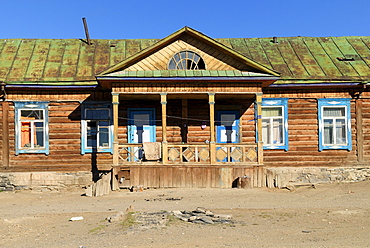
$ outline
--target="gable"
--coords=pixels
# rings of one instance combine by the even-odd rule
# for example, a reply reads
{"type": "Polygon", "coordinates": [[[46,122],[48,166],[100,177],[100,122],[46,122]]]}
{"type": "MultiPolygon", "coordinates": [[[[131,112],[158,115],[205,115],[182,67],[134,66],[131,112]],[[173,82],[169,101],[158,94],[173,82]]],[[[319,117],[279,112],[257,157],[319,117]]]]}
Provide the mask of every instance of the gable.
{"type": "Polygon", "coordinates": [[[207,70],[235,70],[257,72],[259,71],[254,68],[249,66],[228,55],[224,54],[218,50],[213,47],[209,47],[208,45],[203,42],[197,40],[187,35],[183,35],[180,39],[157,51],[147,57],[132,65],[124,69],[126,71],[137,71],[168,70],[168,63],[173,56],[177,53],[181,51],[192,51],[198,54],[204,60],[207,70]]]}
{"type": "Polygon", "coordinates": [[[252,72],[262,74],[266,76],[278,76],[278,73],[250,59],[230,48],[188,27],[186,27],[165,38],[148,48],[141,51],[127,59],[124,60],[99,74],[98,77],[123,75],[128,72],[137,71],[159,71],[168,70],[168,64],[171,58],[177,53],[184,51],[191,51],[196,53],[202,58],[206,65],[204,69],[211,71],[235,71],[252,72]]]}

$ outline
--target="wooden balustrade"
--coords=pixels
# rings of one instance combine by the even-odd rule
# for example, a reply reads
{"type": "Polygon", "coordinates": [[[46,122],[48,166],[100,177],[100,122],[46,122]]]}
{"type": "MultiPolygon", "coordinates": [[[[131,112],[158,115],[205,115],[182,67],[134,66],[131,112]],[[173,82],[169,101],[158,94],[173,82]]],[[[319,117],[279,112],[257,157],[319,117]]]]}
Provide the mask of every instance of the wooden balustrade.
{"type": "MultiPolygon", "coordinates": [[[[189,164],[193,163],[206,165],[211,164],[211,153],[210,144],[182,144],[168,143],[166,147],[167,151],[166,153],[162,152],[162,154],[168,154],[168,158],[165,164],[189,164]]],[[[258,161],[258,155],[257,144],[226,143],[215,143],[216,151],[215,157],[216,159],[216,164],[247,164],[256,164],[258,161]]],[[[142,144],[130,144],[120,144],[118,147],[118,156],[120,160],[120,164],[151,162],[145,160],[144,152],[142,144]]]]}

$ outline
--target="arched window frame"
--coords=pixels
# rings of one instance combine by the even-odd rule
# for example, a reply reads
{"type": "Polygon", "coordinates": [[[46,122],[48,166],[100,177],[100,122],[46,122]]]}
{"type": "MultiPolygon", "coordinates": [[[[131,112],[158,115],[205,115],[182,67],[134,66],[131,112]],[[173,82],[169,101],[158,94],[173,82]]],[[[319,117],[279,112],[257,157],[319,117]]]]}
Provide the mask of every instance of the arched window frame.
{"type": "Polygon", "coordinates": [[[170,70],[204,70],[206,69],[206,65],[203,58],[197,53],[193,51],[189,50],[182,50],[182,51],[175,53],[171,58],[168,63],[167,68],[170,70]],[[190,65],[188,64],[190,61],[190,65]]]}

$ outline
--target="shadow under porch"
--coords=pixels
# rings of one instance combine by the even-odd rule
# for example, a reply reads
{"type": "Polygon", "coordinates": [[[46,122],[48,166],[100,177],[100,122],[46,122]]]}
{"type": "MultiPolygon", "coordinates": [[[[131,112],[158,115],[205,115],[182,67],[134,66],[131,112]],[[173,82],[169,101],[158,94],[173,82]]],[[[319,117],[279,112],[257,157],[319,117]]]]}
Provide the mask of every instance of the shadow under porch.
{"type": "Polygon", "coordinates": [[[116,162],[113,168],[119,186],[129,187],[140,185],[147,187],[183,187],[230,188],[238,177],[249,176],[254,187],[263,187],[262,171],[263,159],[258,155],[262,153],[257,141],[256,134],[257,125],[256,120],[255,95],[228,95],[216,94],[181,95],[153,94],[151,95],[120,95],[119,100],[117,127],[116,162]],[[148,158],[144,143],[151,143],[156,146],[159,153],[157,157],[148,158]]]}

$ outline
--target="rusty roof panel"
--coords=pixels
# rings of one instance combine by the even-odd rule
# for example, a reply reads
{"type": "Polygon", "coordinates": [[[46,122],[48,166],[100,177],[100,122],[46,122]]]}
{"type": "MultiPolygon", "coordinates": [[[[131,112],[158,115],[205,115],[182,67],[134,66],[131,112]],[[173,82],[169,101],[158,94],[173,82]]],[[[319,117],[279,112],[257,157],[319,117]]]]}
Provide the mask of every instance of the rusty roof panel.
{"type": "Polygon", "coordinates": [[[250,58],[268,67],[273,68],[273,67],[266,54],[260,42],[260,39],[254,38],[250,39],[244,39],[245,42],[250,52],[250,58]]]}
{"type": "MultiPolygon", "coordinates": [[[[370,47],[367,45],[366,44],[366,38],[356,37],[348,37],[347,39],[356,52],[361,58],[367,66],[368,67],[370,66],[370,47]]],[[[369,39],[367,39],[367,44],[369,44],[370,44],[369,39]]],[[[369,70],[368,68],[366,69],[369,70]]]]}
{"type": "Polygon", "coordinates": [[[278,48],[278,44],[273,43],[268,39],[261,39],[260,41],[263,48],[272,65],[274,70],[280,72],[282,75],[282,77],[292,77],[293,75],[290,69],[284,60],[284,59],[281,55],[278,48]]]}
{"type": "Polygon", "coordinates": [[[333,62],[338,69],[342,74],[344,76],[349,77],[354,77],[359,76],[358,74],[349,63],[337,60],[338,57],[343,57],[344,55],[339,49],[334,42],[332,38],[319,38],[319,41],[321,45],[333,62]]]}
{"type": "Polygon", "coordinates": [[[289,39],[290,44],[296,55],[299,59],[310,77],[314,76],[315,77],[325,77],[325,74],[322,69],[319,65],[316,60],[312,55],[310,51],[304,42],[302,38],[296,37],[298,38],[295,38],[289,39]]]}
{"type": "Polygon", "coordinates": [[[126,59],[126,42],[123,40],[117,40],[115,41],[110,41],[110,60],[108,68],[124,60],[125,57],[126,59]]]}
{"type": "MultiPolygon", "coordinates": [[[[359,75],[362,75],[368,71],[369,69],[368,65],[363,61],[361,57],[358,53],[353,47],[351,43],[349,43],[348,39],[344,37],[339,37],[334,40],[335,43],[344,55],[344,58],[348,59],[351,61],[348,61],[359,75]],[[353,60],[352,62],[351,60],[352,58],[353,60]]],[[[357,40],[353,40],[354,44],[357,40]]]]}
{"type": "Polygon", "coordinates": [[[141,44],[140,40],[135,40],[129,39],[131,40],[126,40],[126,58],[127,58],[137,53],[142,50],[141,47],[140,42],[141,44]]]}
{"type": "Polygon", "coordinates": [[[237,51],[245,56],[249,58],[251,57],[251,54],[246,43],[244,39],[229,39],[231,46],[231,48],[237,51]]]}
{"type": "Polygon", "coordinates": [[[141,40],[141,49],[145,49],[155,44],[158,40],[152,39],[143,39],[145,40],[141,40]]]}
{"type": "Polygon", "coordinates": [[[1,51],[0,58],[0,80],[7,80],[8,77],[13,65],[15,61],[15,57],[16,57],[19,46],[22,41],[20,40],[3,40],[2,43],[4,43],[3,48],[1,51]]]}
{"type": "Polygon", "coordinates": [[[8,78],[24,80],[27,71],[30,63],[31,61],[32,55],[36,41],[37,40],[25,40],[20,43],[18,49],[16,53],[16,57],[14,58],[14,62],[12,66],[9,71],[8,78]]]}
{"type": "Polygon", "coordinates": [[[110,58],[109,45],[109,41],[107,40],[96,40],[95,43],[96,48],[95,51],[94,75],[95,75],[102,71],[106,69],[109,64],[110,58]]]}
{"type": "MultiPolygon", "coordinates": [[[[322,47],[317,38],[312,38],[306,37],[304,38],[303,39],[305,44],[315,60],[322,70],[327,78],[337,78],[342,76],[342,75],[331,59],[322,47]]],[[[310,76],[315,77],[315,74],[310,76]]]]}
{"type": "MultiPolygon", "coordinates": [[[[85,43],[83,43],[80,48],[80,53],[78,61],[77,68],[76,79],[79,80],[88,80],[93,79],[95,75],[94,72],[94,65],[95,61],[94,60],[94,56],[96,45],[89,45],[85,43]]],[[[95,41],[92,42],[95,43],[95,41]]]]}
{"type": "Polygon", "coordinates": [[[278,41],[278,46],[276,46],[279,50],[279,51],[285,62],[286,64],[287,62],[285,61],[289,61],[289,68],[295,77],[307,78],[309,75],[306,70],[306,68],[302,65],[301,61],[297,55],[296,56],[296,51],[292,48],[287,38],[280,38],[278,41]]]}
{"type": "Polygon", "coordinates": [[[54,78],[58,78],[60,74],[60,68],[62,63],[65,46],[65,42],[62,40],[56,40],[53,42],[51,42],[47,59],[45,66],[43,77],[44,82],[45,81],[53,81],[54,78]]]}

